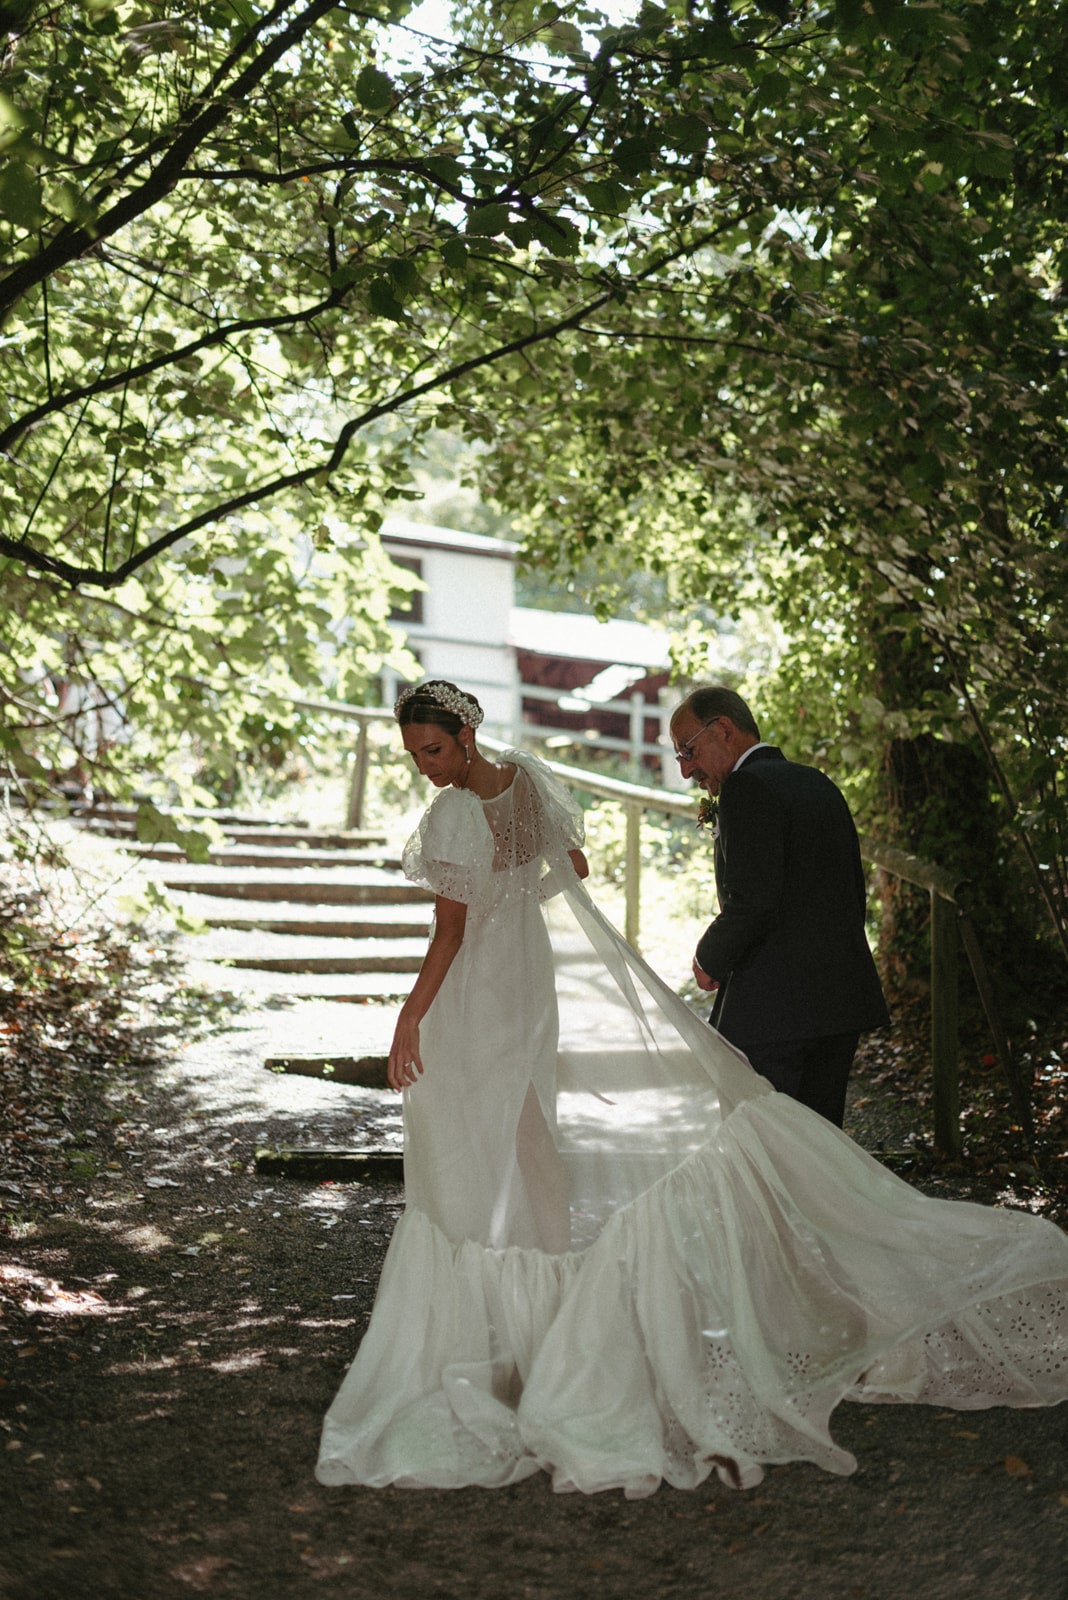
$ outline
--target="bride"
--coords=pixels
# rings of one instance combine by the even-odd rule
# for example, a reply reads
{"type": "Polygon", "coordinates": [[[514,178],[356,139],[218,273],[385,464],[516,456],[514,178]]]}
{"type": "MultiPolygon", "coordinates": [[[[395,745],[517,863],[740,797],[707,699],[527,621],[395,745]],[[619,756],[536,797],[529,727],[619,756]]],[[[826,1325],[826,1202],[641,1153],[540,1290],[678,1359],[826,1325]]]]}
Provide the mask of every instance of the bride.
{"type": "Polygon", "coordinates": [[[439,792],[404,851],[404,872],[437,896],[428,954],[396,1025],[387,1075],[404,1096],[406,1206],[387,1253],[370,1326],[325,1419],[316,1476],[324,1483],[445,1487],[508,1485],[544,1468],[558,1491],[621,1488],[629,1497],[700,1484],[714,1469],[725,1483],[745,1488],[760,1482],[763,1464],[800,1459],[846,1474],[856,1463],[830,1436],[829,1417],[840,1400],[922,1402],[961,1408],[1047,1405],[1068,1397],[1068,1237],[1033,1215],[926,1198],[900,1181],[823,1118],[776,1091],[660,981],[596,910],[581,881],[587,875],[580,808],[539,759],[517,751],[491,763],[476,748],[481,707],[457,686],[437,680],[403,691],[395,709],[406,751],[439,792]]]}

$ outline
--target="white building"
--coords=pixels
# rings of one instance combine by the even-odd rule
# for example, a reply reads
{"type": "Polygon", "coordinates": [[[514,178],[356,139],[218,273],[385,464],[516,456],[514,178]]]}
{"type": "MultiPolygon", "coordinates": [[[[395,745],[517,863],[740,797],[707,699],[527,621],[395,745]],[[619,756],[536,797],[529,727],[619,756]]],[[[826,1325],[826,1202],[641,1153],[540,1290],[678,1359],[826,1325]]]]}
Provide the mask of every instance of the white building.
{"type": "MultiPolygon", "coordinates": [[[[511,635],[516,545],[507,541],[400,519],[389,519],[382,528],[382,544],[393,562],[420,577],[426,588],[415,592],[410,610],[398,610],[392,620],[428,677],[442,677],[475,692],[486,714],[486,731],[503,738],[512,738],[519,719],[518,677],[511,635]]],[[[393,703],[395,684],[384,684],[385,704],[393,703]]]]}
{"type": "MultiPolygon", "coordinates": [[[[424,676],[446,678],[474,691],[486,712],[486,731],[510,742],[542,737],[566,759],[568,747],[589,746],[629,756],[636,764],[668,749],[666,708],[661,704],[669,674],[668,636],[646,624],[622,619],[602,622],[591,616],[516,607],[514,600],[515,543],[402,519],[389,519],[382,528],[382,543],[391,560],[423,580],[409,607],[398,608],[390,622],[419,661],[424,676]],[[644,695],[640,707],[630,697],[644,695]]],[[[398,684],[394,675],[383,682],[383,703],[392,704],[398,684]]],[[[660,769],[669,784],[678,780],[674,763],[667,760],[660,769]]]]}

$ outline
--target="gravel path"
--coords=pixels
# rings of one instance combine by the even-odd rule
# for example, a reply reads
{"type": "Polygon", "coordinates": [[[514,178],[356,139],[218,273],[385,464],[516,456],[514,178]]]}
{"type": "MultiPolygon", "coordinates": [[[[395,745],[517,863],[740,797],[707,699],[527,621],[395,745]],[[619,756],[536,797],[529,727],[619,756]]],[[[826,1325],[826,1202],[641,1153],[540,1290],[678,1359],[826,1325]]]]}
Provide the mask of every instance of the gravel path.
{"type": "Polygon", "coordinates": [[[0,1277],[8,1306],[0,1406],[4,1432],[0,1593],[7,1600],[158,1600],[201,1593],[227,1600],[312,1600],[312,1596],[541,1600],[579,1593],[594,1600],[731,1596],[761,1600],[1068,1600],[1068,1412],[944,1413],[926,1408],[842,1406],[834,1432],[860,1460],[856,1475],[842,1480],[798,1464],[770,1469],[761,1487],[741,1495],[712,1482],[688,1495],[664,1488],[649,1500],[554,1495],[543,1477],[499,1493],[324,1490],[312,1477],[320,1420],[366,1323],[385,1246],[402,1200],[398,1187],[297,1185],[260,1179],[251,1160],[259,1143],[343,1143],[360,1131],[378,1140],[397,1138],[396,1106],[374,1092],[264,1071],[267,1051],[382,1047],[390,1029],[388,1008],[302,1003],[218,1015],[213,1033],[182,1048],[180,1026],[158,1065],[116,1068],[85,1105],[97,1139],[64,1211],[14,1232],[0,1277]]]}

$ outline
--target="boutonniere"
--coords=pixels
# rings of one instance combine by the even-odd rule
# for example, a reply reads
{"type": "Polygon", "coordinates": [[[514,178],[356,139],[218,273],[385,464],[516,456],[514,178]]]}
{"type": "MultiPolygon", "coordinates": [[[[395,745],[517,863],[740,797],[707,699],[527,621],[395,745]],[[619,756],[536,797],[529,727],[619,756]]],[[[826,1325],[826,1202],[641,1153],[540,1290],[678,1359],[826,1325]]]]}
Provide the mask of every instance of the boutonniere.
{"type": "Polygon", "coordinates": [[[718,798],[705,794],[699,804],[697,814],[697,828],[702,831],[707,827],[711,826],[713,838],[717,838],[719,833],[718,818],[718,798]]]}

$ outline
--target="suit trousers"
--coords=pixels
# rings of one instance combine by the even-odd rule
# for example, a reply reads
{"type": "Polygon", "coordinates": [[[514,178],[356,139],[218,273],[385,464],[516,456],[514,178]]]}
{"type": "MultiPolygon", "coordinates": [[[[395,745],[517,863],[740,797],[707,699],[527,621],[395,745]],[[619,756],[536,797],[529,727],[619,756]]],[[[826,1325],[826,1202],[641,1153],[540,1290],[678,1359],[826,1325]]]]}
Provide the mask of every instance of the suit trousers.
{"type": "Polygon", "coordinates": [[[743,1048],[756,1072],[768,1079],[776,1089],[800,1101],[839,1127],[843,1125],[848,1078],[859,1041],[859,1032],[819,1036],[801,1040],[774,1041],[743,1048]]]}

